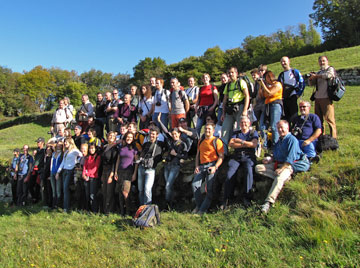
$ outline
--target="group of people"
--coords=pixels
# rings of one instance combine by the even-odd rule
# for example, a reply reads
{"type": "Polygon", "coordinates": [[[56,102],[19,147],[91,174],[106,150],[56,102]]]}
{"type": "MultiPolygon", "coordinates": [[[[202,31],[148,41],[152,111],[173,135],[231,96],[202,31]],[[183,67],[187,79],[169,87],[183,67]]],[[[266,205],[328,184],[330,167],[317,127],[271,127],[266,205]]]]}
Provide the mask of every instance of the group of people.
{"type": "Polygon", "coordinates": [[[243,202],[247,207],[250,203],[254,172],[272,178],[274,182],[262,207],[262,212],[267,213],[277,197],[284,184],[294,172],[308,171],[312,161],[317,161],[316,144],[318,137],[324,133],[324,120],[329,123],[331,135],[336,139],[336,130],[333,105],[327,94],[327,81],[335,76],[335,69],[329,66],[327,57],[323,56],[319,58],[320,72],[309,74],[308,83],[316,86],[315,99],[315,114],[310,114],[310,102],[297,99],[303,95],[306,82],[298,70],[290,67],[290,58],[282,57],[280,62],[284,70],[277,79],[264,64],[251,71],[254,84],[243,74],[239,74],[236,67],[229,68],[228,72],[221,75],[221,85],[217,87],[211,83],[211,76],[205,72],[202,77],[202,87],[197,87],[194,76],[188,79],[189,86],[186,90],[174,76],[170,81],[171,89],[164,89],[164,79],[152,77],[149,85],[142,85],[139,89],[133,85],[121,99],[117,89],[104,94],[98,93],[95,107],[86,94],[82,96],[82,105],[76,112],[68,98],[62,99],[52,117],[50,133],[54,136],[47,141],[41,137],[36,140],[37,148],[31,156],[28,145],[24,145],[22,153],[16,148],[10,166],[12,182],[13,203],[20,206],[41,200],[49,207],[62,207],[65,212],[75,206],[95,213],[100,211],[107,214],[118,209],[121,214],[131,214],[130,196],[136,184],[138,205],[152,204],[152,191],[156,176],[156,166],[164,160],[165,195],[164,199],[170,208],[174,204],[173,188],[184,160],[195,156],[195,167],[192,187],[195,204],[194,213],[201,214],[206,213],[212,203],[215,189],[214,182],[219,169],[228,158],[221,208],[225,209],[232,198],[239,167],[244,181],[243,202]],[[257,150],[262,146],[269,154],[257,166],[257,150]],[[73,190],[77,194],[72,198],[73,190]]]}

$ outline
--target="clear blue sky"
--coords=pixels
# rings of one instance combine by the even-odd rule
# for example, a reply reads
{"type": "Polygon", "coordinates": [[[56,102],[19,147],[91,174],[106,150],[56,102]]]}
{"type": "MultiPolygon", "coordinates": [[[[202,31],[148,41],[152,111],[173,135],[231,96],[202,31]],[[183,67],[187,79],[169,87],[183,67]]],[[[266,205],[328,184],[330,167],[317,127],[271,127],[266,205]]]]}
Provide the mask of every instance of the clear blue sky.
{"type": "Polygon", "coordinates": [[[308,23],[309,15],[312,11],[313,0],[275,0],[271,1],[261,0],[257,1],[243,0],[214,1],[210,0],[188,1],[155,0],[121,1],[63,0],[59,1],[47,0],[12,0],[2,2],[0,12],[1,23],[0,30],[0,65],[18,72],[28,71],[39,64],[46,68],[55,67],[76,71],[80,74],[93,68],[106,72],[133,74],[133,67],[146,57],[161,57],[169,65],[190,56],[200,56],[209,48],[218,45],[223,50],[238,47],[246,36],[251,35],[270,34],[280,29],[284,30],[291,26],[296,26],[300,23],[308,23]]]}

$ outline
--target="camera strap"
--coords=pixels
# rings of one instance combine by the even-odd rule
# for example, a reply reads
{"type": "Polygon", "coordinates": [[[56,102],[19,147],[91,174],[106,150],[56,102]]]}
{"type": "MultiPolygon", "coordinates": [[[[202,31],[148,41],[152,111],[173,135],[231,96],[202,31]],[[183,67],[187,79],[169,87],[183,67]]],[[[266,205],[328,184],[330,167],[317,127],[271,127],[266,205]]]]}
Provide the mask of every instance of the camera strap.
{"type": "MultiPolygon", "coordinates": [[[[300,129],[302,130],[305,124],[309,117],[309,114],[307,114],[304,121],[301,126],[300,129]]],[[[297,125],[298,124],[294,125],[297,126],[297,125]]]]}

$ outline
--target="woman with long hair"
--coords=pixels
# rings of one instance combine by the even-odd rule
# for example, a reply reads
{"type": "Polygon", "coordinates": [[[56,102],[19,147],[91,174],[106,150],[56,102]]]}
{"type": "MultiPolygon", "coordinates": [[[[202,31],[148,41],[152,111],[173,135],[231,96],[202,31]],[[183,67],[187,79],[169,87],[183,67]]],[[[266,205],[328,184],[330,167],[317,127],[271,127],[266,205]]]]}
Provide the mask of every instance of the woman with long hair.
{"type": "Polygon", "coordinates": [[[195,106],[195,110],[198,116],[198,119],[196,124],[196,128],[198,135],[200,135],[202,127],[205,123],[205,120],[207,115],[211,115],[215,113],[215,110],[218,104],[218,92],[216,87],[210,83],[211,78],[209,74],[205,73],[204,73],[202,77],[202,80],[204,84],[200,89],[198,99],[195,106]]]}
{"type": "Polygon", "coordinates": [[[74,172],[75,166],[78,161],[78,159],[83,156],[77,148],[72,138],[66,138],[64,142],[64,153],[63,160],[56,174],[56,179],[59,179],[61,171],[62,173],[63,184],[64,200],[63,204],[64,206],[64,212],[68,212],[70,208],[70,192],[69,187],[72,179],[73,181],[74,179],[74,172]]]}
{"type": "Polygon", "coordinates": [[[102,184],[103,204],[103,210],[106,215],[114,211],[115,179],[114,181],[115,167],[118,154],[116,139],[116,132],[110,131],[107,135],[107,143],[104,147],[101,157],[101,164],[103,169],[101,179],[102,184]]]}
{"type": "Polygon", "coordinates": [[[152,95],[151,87],[148,85],[143,85],[141,86],[140,95],[140,101],[138,106],[140,119],[139,128],[140,130],[148,128],[152,115],[152,111],[153,101],[154,99],[152,95]]]}
{"type": "Polygon", "coordinates": [[[264,79],[257,78],[257,83],[259,83],[264,95],[265,99],[266,111],[266,115],[270,117],[270,124],[272,136],[272,143],[274,144],[279,140],[279,136],[276,125],[281,119],[283,102],[282,101],[282,96],[283,88],[281,83],[277,81],[272,71],[267,70],[263,75],[264,79]]]}
{"type": "Polygon", "coordinates": [[[56,178],[56,175],[61,164],[63,159],[63,142],[58,142],[55,147],[55,149],[52,155],[50,169],[50,179],[52,191],[52,207],[55,208],[59,206],[60,205],[59,203],[61,199],[62,189],[62,176],[57,176],[56,178]]]}
{"type": "Polygon", "coordinates": [[[86,202],[85,206],[86,210],[90,208],[93,213],[98,212],[98,203],[97,196],[99,185],[99,169],[101,161],[101,158],[98,152],[98,148],[95,143],[90,143],[88,150],[88,155],[85,159],[83,168],[82,177],[84,179],[85,197],[86,202]]]}
{"type": "Polygon", "coordinates": [[[118,187],[119,191],[120,212],[123,216],[126,209],[126,215],[130,215],[130,208],[129,195],[131,188],[131,183],[135,181],[138,170],[138,164],[134,162],[138,159],[138,151],[135,145],[134,140],[134,134],[131,132],[127,132],[124,137],[122,141],[121,148],[120,146],[116,164],[115,173],[114,177],[117,182],[118,187]],[[125,205],[125,210],[123,209],[125,205]]]}

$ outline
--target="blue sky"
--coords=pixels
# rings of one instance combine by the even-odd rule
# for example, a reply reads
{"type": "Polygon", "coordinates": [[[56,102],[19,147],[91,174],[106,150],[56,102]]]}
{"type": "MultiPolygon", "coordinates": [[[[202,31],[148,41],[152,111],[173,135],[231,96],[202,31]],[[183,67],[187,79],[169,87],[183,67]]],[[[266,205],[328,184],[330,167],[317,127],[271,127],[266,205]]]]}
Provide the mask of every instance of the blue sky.
{"type": "Polygon", "coordinates": [[[312,11],[313,0],[296,0],[253,1],[247,0],[209,1],[173,1],[157,0],[120,1],[64,0],[60,1],[42,0],[14,0],[10,1],[2,1],[0,12],[1,27],[0,58],[0,65],[18,72],[28,71],[39,64],[46,68],[55,67],[76,71],[80,74],[93,68],[109,73],[133,73],[133,67],[146,57],[161,57],[169,65],[190,56],[200,56],[209,48],[218,45],[223,50],[238,47],[246,36],[251,35],[270,34],[280,29],[284,30],[291,26],[296,26],[300,23],[308,23],[309,15],[312,11]]]}

